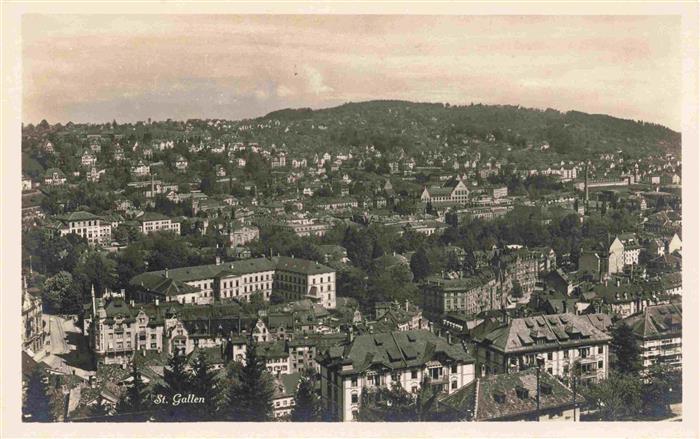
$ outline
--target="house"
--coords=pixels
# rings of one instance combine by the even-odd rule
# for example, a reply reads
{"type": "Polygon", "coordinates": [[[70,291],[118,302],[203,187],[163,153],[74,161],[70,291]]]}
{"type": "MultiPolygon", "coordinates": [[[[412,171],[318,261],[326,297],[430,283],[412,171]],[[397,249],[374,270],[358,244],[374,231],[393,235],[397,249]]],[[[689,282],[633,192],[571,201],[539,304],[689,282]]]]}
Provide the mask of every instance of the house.
{"type": "Polygon", "coordinates": [[[178,235],[180,234],[180,223],[176,222],[164,215],[154,212],[146,212],[137,219],[141,226],[141,233],[148,234],[155,232],[166,231],[171,231],[178,235]]]}
{"type": "Polygon", "coordinates": [[[178,156],[176,159],[175,163],[175,167],[179,172],[183,172],[187,170],[189,162],[182,156],[178,156]]]}
{"type": "MultiPolygon", "coordinates": [[[[536,367],[532,367],[512,374],[501,374],[478,378],[473,382],[438,402],[438,420],[447,421],[505,422],[524,421],[579,421],[579,412],[575,410],[574,392],[550,373],[542,370],[538,375],[536,367]]],[[[579,402],[584,399],[579,396],[579,402]]]]}
{"type": "Polygon", "coordinates": [[[295,398],[301,378],[301,374],[298,372],[286,374],[274,379],[273,387],[274,391],[272,399],[273,409],[273,415],[275,419],[282,419],[287,418],[291,415],[295,402],[295,398]]]}
{"type": "MultiPolygon", "coordinates": [[[[583,250],[579,258],[579,270],[586,272],[596,277],[606,277],[623,271],[625,266],[625,247],[617,236],[608,246],[600,243],[592,250],[583,250]]],[[[638,258],[639,249],[635,250],[638,258]]]]}
{"type": "Polygon", "coordinates": [[[136,165],[131,168],[131,172],[133,176],[138,177],[144,177],[150,175],[150,166],[146,164],[141,160],[139,160],[136,165]]]}
{"type": "Polygon", "coordinates": [[[354,336],[345,343],[332,346],[317,357],[317,361],[320,365],[322,403],[335,419],[342,421],[354,421],[359,409],[361,392],[365,389],[370,392],[379,388],[386,388],[398,383],[405,390],[416,394],[424,381],[435,390],[451,394],[474,381],[474,360],[461,343],[453,344],[427,330],[415,330],[400,332],[387,332],[354,336]]]}
{"type": "Polygon", "coordinates": [[[503,299],[497,280],[491,272],[485,271],[469,277],[454,276],[431,276],[427,278],[423,288],[423,305],[427,311],[437,314],[443,314],[451,312],[461,312],[471,315],[475,315],[483,311],[495,309],[500,309],[503,299]]]}
{"type": "Polygon", "coordinates": [[[62,170],[55,168],[49,168],[46,172],[43,180],[45,185],[52,186],[60,186],[66,183],[66,177],[62,170]]]}
{"type": "Polygon", "coordinates": [[[558,377],[567,377],[576,362],[580,363],[583,382],[595,382],[607,378],[609,366],[608,361],[609,344],[611,337],[590,322],[590,316],[579,316],[567,311],[567,313],[512,319],[506,317],[501,320],[490,319],[475,328],[472,335],[476,346],[476,357],[479,375],[510,373],[526,369],[533,366],[537,357],[541,356],[544,362],[543,370],[558,377]]]}
{"type": "Polygon", "coordinates": [[[569,276],[560,269],[558,269],[550,272],[545,275],[543,280],[547,288],[554,290],[566,296],[571,296],[574,289],[573,283],[569,276]]]}
{"type": "Polygon", "coordinates": [[[676,368],[680,368],[682,364],[682,306],[679,302],[660,305],[650,306],[639,313],[625,319],[621,322],[631,327],[634,333],[641,350],[642,365],[645,371],[657,364],[666,365],[676,368]]]}
{"type": "Polygon", "coordinates": [[[95,156],[90,150],[86,149],[83,153],[81,157],[81,165],[84,167],[94,167],[96,163],[96,158],[95,156]]]}
{"type": "Polygon", "coordinates": [[[667,253],[671,254],[677,251],[683,250],[682,249],[682,243],[681,239],[678,234],[679,233],[674,233],[674,235],[669,239],[666,241],[668,242],[666,246],[667,248],[667,253]]]}

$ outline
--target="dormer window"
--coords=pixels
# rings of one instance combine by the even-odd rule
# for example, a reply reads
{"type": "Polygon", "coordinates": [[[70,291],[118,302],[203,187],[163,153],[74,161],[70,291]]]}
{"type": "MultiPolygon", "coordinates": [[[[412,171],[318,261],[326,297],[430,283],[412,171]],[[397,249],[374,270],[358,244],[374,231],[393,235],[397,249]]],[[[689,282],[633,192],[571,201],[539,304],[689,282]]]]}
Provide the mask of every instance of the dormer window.
{"type": "Polygon", "coordinates": [[[495,391],[494,390],[493,396],[494,400],[498,403],[500,404],[505,403],[505,394],[503,391],[499,390],[495,391]]]}
{"type": "Polygon", "coordinates": [[[515,390],[516,390],[516,395],[521,399],[528,399],[529,395],[529,390],[521,386],[517,386],[515,390]]]}
{"type": "Polygon", "coordinates": [[[541,393],[545,395],[549,395],[552,394],[552,385],[548,383],[541,383],[540,385],[540,389],[541,393]]]}

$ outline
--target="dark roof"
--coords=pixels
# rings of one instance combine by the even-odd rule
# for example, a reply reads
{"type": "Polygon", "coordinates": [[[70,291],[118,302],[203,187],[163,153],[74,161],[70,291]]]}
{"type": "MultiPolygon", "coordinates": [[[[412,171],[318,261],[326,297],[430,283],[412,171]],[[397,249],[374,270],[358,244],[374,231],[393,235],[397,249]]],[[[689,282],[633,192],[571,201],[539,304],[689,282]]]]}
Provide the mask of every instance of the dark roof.
{"type": "MultiPolygon", "coordinates": [[[[537,407],[537,383],[536,370],[533,368],[514,373],[493,375],[483,378],[479,378],[475,382],[444,398],[441,402],[462,413],[471,412],[475,421],[487,421],[506,420],[536,413],[537,407]],[[497,394],[502,398],[501,402],[497,401],[497,394]]],[[[540,375],[540,390],[544,387],[547,391],[540,391],[540,407],[541,411],[566,409],[573,406],[573,392],[549,373],[542,371],[540,375]]]]}
{"type": "Polygon", "coordinates": [[[552,347],[569,346],[609,341],[610,337],[591,323],[588,318],[570,313],[564,313],[513,319],[506,324],[495,322],[485,322],[482,326],[486,329],[479,331],[480,327],[475,328],[475,341],[480,344],[492,347],[499,351],[506,353],[533,351],[538,351],[552,347]],[[540,344],[536,343],[539,338],[540,344]]]}
{"type": "Polygon", "coordinates": [[[682,305],[679,303],[668,304],[649,306],[639,313],[624,319],[623,322],[631,327],[638,338],[661,338],[680,335],[682,331],[682,305]]]}
{"type": "Polygon", "coordinates": [[[401,369],[420,366],[437,357],[445,357],[452,361],[470,362],[474,361],[461,344],[448,344],[447,340],[441,338],[427,330],[414,330],[399,332],[389,332],[359,335],[350,343],[343,346],[332,346],[327,353],[327,359],[330,363],[341,364],[352,364],[352,370],[342,370],[341,373],[360,373],[370,368],[377,367],[391,369],[401,369]]]}

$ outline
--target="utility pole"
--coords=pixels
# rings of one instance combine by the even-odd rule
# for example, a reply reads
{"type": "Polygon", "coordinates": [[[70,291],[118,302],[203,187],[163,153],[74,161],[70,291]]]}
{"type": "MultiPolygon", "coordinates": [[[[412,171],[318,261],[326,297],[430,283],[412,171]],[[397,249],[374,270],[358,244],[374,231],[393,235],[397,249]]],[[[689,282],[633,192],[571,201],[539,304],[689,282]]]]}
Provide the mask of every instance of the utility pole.
{"type": "Polygon", "coordinates": [[[536,373],[537,380],[536,389],[536,408],[537,422],[541,421],[540,420],[540,372],[541,368],[544,363],[544,358],[541,354],[536,357],[537,366],[536,373]]]}

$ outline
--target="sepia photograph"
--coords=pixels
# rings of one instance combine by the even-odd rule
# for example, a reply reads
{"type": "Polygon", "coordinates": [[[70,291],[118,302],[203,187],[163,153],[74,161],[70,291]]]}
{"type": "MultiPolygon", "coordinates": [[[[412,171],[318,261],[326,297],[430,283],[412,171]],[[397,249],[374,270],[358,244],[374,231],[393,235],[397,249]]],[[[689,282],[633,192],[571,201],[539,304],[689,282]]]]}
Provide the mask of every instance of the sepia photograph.
{"type": "Polygon", "coordinates": [[[697,20],[697,4],[693,14],[451,13],[332,13],[326,10],[279,12],[129,10],[27,10],[18,14],[15,65],[4,65],[18,99],[16,136],[2,147],[15,174],[3,190],[16,194],[15,222],[3,225],[3,245],[17,249],[5,262],[17,268],[3,279],[3,318],[11,316],[22,337],[6,337],[2,347],[20,359],[6,374],[14,376],[17,411],[7,415],[24,431],[65,432],[107,422],[112,435],[130,436],[128,428],[183,423],[190,435],[209,425],[244,436],[248,425],[305,435],[343,424],[373,430],[403,423],[446,423],[453,435],[477,434],[482,425],[499,424],[513,435],[529,424],[563,437],[562,427],[584,432],[623,420],[628,438],[646,432],[634,423],[663,429],[686,424],[685,435],[697,433],[697,298],[688,287],[689,205],[689,141],[697,139],[697,109],[685,110],[697,97],[697,53],[688,56],[686,19],[697,20]]]}

